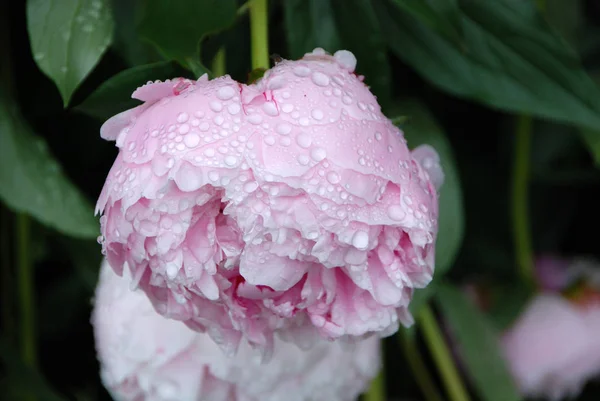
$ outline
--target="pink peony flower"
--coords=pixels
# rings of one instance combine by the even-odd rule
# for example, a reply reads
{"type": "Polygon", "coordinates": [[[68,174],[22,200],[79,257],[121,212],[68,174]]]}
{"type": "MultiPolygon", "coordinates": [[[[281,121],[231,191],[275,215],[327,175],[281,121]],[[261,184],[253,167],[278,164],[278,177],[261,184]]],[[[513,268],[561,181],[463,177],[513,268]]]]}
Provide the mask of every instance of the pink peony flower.
{"type": "Polygon", "coordinates": [[[208,333],[231,354],[242,337],[269,354],[275,329],[310,344],[311,339],[362,336],[375,332],[385,336],[396,331],[399,323],[412,324],[408,308],[414,288],[422,288],[432,280],[438,208],[436,189],[443,179],[437,155],[429,146],[410,152],[402,133],[382,114],[377,101],[362,80],[353,73],[356,60],[349,51],[338,51],[332,56],[317,48],[299,61],[281,61],[254,85],[239,84],[227,76],[209,81],[205,74],[196,82],[184,79],[146,84],[132,94],[145,103],[109,119],[100,130],[103,138],[115,141],[120,150],[98,201],[104,253],[119,275],[126,261],[132,273],[132,288],[142,287],[160,314],[185,322],[191,329],[208,333]]]}
{"type": "Polygon", "coordinates": [[[582,388],[586,381],[600,374],[600,304],[597,299],[593,302],[582,305],[573,303],[557,294],[544,293],[537,296],[533,299],[511,329],[502,336],[501,344],[511,371],[523,395],[529,397],[542,397],[554,400],[569,396],[575,396],[582,388]]]}
{"type": "Polygon", "coordinates": [[[156,313],[147,297],[139,291],[130,291],[128,287],[129,274],[125,271],[126,280],[118,277],[105,261],[101,269],[92,321],[95,330],[96,345],[101,367],[102,381],[115,399],[121,401],[289,401],[348,401],[356,399],[376,374],[380,366],[379,341],[376,336],[352,344],[319,340],[311,350],[303,351],[295,345],[276,338],[274,356],[268,364],[260,365],[258,353],[243,340],[235,357],[228,358],[208,335],[192,331],[181,322],[164,318],[156,313]]]}

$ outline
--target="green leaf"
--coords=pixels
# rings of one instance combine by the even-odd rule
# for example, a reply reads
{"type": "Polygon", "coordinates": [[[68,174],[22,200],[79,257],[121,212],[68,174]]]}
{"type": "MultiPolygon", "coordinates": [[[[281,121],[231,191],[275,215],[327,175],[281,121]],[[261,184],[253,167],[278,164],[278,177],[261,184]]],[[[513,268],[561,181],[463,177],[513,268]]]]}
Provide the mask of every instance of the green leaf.
{"type": "Polygon", "coordinates": [[[0,392],[4,399],[17,400],[57,401],[64,401],[68,399],[60,395],[50,387],[44,378],[35,370],[25,365],[22,360],[16,352],[14,347],[10,346],[4,338],[0,338],[0,360],[4,366],[4,374],[0,380],[0,392]]]}
{"type": "Polygon", "coordinates": [[[134,67],[120,72],[103,83],[81,104],[75,108],[77,110],[100,119],[104,120],[118,113],[136,106],[140,104],[140,101],[131,98],[132,93],[139,87],[145,84],[149,81],[170,79],[190,74],[176,63],[172,62],[160,62],[152,64],[134,67]]]}
{"type": "Polygon", "coordinates": [[[581,31],[584,25],[582,9],[582,2],[579,0],[568,1],[560,0],[545,0],[545,7],[544,14],[549,22],[573,48],[580,48],[579,44],[581,31]]]}
{"type": "Polygon", "coordinates": [[[431,29],[443,35],[448,39],[453,41],[457,44],[462,45],[462,31],[460,23],[460,15],[457,0],[393,0],[394,4],[401,8],[431,29]]]}
{"type": "MultiPolygon", "coordinates": [[[[434,296],[437,289],[437,284],[440,279],[435,279],[439,276],[434,275],[434,280],[425,287],[421,289],[416,289],[412,300],[409,305],[409,310],[413,315],[417,315],[422,307],[434,296]]],[[[411,331],[414,327],[414,326],[410,328],[411,331]]]]}
{"type": "Polygon", "coordinates": [[[440,191],[439,206],[439,226],[436,244],[436,275],[441,275],[452,266],[462,243],[464,232],[464,215],[462,193],[459,175],[451,147],[442,130],[428,110],[416,100],[407,100],[401,102],[394,107],[398,114],[409,116],[407,121],[401,126],[410,147],[414,148],[422,144],[428,144],[435,148],[439,155],[445,178],[440,191]]]}
{"type": "Polygon", "coordinates": [[[513,283],[497,285],[491,288],[490,296],[492,300],[488,314],[490,319],[496,330],[502,331],[508,328],[522,312],[524,307],[532,297],[532,289],[528,286],[513,280],[513,283]]]}
{"type": "MultiPolygon", "coordinates": [[[[591,154],[597,167],[600,167],[600,129],[593,130],[593,129],[582,127],[584,128],[580,128],[579,133],[584,143],[585,143],[591,154]]],[[[600,72],[596,71],[593,74],[593,78],[596,83],[600,83],[600,72]]]]}
{"type": "Polygon", "coordinates": [[[39,68],[55,82],[61,94],[65,107],[69,104],[72,94],[97,63],[102,55],[111,43],[114,25],[111,12],[109,0],[66,0],[62,1],[28,0],[27,5],[27,23],[33,56],[39,68]]]}
{"type": "Polygon", "coordinates": [[[162,60],[161,56],[151,44],[142,40],[138,34],[135,22],[138,19],[137,10],[138,1],[133,1],[111,0],[112,7],[115,23],[115,36],[112,48],[123,58],[128,65],[135,66],[154,63],[162,60]]]}
{"type": "Polygon", "coordinates": [[[99,234],[99,226],[89,203],[63,173],[60,166],[50,153],[44,140],[36,136],[14,108],[14,103],[0,93],[0,198],[13,210],[29,214],[44,224],[54,228],[62,233],[77,237],[93,238],[99,234]]]}
{"type": "Polygon", "coordinates": [[[306,53],[311,51],[319,46],[329,52],[334,52],[341,47],[341,41],[338,33],[331,0],[283,0],[284,14],[286,32],[289,54],[292,59],[299,59],[306,53]]]}
{"type": "Polygon", "coordinates": [[[516,389],[511,376],[500,353],[499,344],[499,337],[488,320],[460,290],[449,284],[441,284],[436,295],[437,302],[453,334],[466,366],[470,378],[483,401],[517,401],[522,399],[516,389]]]}
{"type": "Polygon", "coordinates": [[[389,104],[391,97],[391,85],[392,81],[391,70],[387,56],[387,46],[374,10],[370,0],[344,0],[336,3],[334,15],[342,42],[343,48],[354,53],[358,61],[357,66],[357,73],[365,76],[365,82],[377,97],[380,105],[385,108],[389,104]]]}
{"type": "Polygon", "coordinates": [[[457,45],[404,11],[389,0],[374,0],[375,8],[389,45],[396,55],[410,65],[426,79],[438,87],[455,95],[476,100],[489,106],[513,112],[528,113],[542,117],[600,129],[600,91],[583,69],[574,53],[537,12],[533,1],[509,0],[482,1],[468,0],[457,0],[460,7],[460,19],[464,42],[463,48],[457,45]]]}
{"type": "Polygon", "coordinates": [[[209,34],[221,31],[231,26],[235,20],[236,14],[236,0],[179,0],[175,1],[161,0],[143,0],[142,4],[140,22],[138,29],[140,35],[150,42],[169,60],[175,60],[188,69],[195,69],[200,62],[199,45],[202,38],[209,34]]]}

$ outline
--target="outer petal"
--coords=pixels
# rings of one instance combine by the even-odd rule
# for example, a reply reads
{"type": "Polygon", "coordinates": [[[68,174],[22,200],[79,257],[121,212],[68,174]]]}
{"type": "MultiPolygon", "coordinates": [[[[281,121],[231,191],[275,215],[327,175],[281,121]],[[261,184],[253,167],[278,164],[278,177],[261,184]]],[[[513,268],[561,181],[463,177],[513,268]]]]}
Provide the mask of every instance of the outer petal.
{"type": "Polygon", "coordinates": [[[226,401],[344,401],[355,399],[365,388],[378,371],[380,362],[379,341],[375,336],[352,343],[332,343],[318,338],[309,351],[304,351],[293,344],[277,339],[274,345],[275,352],[269,364],[260,365],[260,355],[244,341],[236,355],[226,356],[207,334],[201,334],[191,330],[180,322],[165,319],[155,312],[147,298],[142,293],[129,291],[126,277],[119,278],[105,262],[102,267],[92,320],[94,326],[98,356],[101,366],[103,383],[116,399],[123,401],[198,401],[203,400],[226,401]]]}

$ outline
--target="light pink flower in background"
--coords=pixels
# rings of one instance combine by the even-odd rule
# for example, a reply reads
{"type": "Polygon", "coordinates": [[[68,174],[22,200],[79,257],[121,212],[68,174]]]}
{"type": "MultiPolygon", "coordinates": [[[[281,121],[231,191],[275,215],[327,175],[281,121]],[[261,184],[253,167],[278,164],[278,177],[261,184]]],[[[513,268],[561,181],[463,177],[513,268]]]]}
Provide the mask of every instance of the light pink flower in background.
{"type": "Polygon", "coordinates": [[[528,397],[542,397],[554,400],[577,395],[587,381],[600,375],[600,304],[596,302],[584,305],[576,304],[558,294],[545,293],[537,296],[530,302],[516,322],[502,337],[501,344],[509,366],[522,394],[528,397]]]}
{"type": "Polygon", "coordinates": [[[375,97],[354,71],[356,60],[349,51],[338,51],[332,56],[318,48],[298,61],[281,61],[253,86],[237,83],[228,76],[211,80],[204,76],[197,81],[183,80],[149,83],[132,94],[144,104],[113,117],[103,125],[101,135],[115,141],[120,150],[99,199],[96,210],[102,212],[101,227],[104,253],[119,275],[126,261],[132,274],[132,288],[141,287],[161,315],[186,322],[192,329],[207,333],[232,354],[242,337],[269,355],[276,330],[308,347],[320,338],[361,337],[375,332],[385,336],[396,332],[399,321],[407,325],[413,322],[407,308],[415,288],[422,288],[432,280],[438,211],[436,187],[443,181],[438,155],[430,146],[410,152],[402,133],[383,115],[375,97]]]}
{"type": "Polygon", "coordinates": [[[236,355],[228,358],[208,335],[191,330],[181,322],[159,316],[143,292],[129,290],[129,274],[126,270],[122,279],[104,261],[101,271],[92,319],[103,382],[115,400],[124,401],[353,401],[364,390],[380,368],[380,351],[378,338],[374,336],[351,344],[341,341],[318,340],[312,349],[305,352],[294,344],[275,339],[274,354],[269,363],[260,365],[260,354],[243,340],[236,355]]]}
{"type": "Polygon", "coordinates": [[[573,271],[569,267],[571,263],[570,259],[561,258],[551,255],[542,255],[536,258],[535,267],[535,277],[538,284],[543,290],[558,292],[562,290],[567,286],[571,284],[573,280],[573,271]]]}

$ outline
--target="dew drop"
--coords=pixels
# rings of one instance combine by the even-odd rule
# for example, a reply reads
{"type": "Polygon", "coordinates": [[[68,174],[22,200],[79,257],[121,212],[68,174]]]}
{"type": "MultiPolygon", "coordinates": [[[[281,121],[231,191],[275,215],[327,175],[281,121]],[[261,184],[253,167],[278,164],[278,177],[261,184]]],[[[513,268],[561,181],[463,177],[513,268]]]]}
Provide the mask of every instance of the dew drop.
{"type": "Polygon", "coordinates": [[[187,121],[189,119],[189,115],[187,113],[183,112],[178,115],[177,120],[179,123],[183,123],[187,121]]]}
{"type": "Polygon", "coordinates": [[[240,112],[240,108],[241,109],[239,105],[235,103],[233,103],[228,106],[228,111],[231,115],[235,115],[240,112]]]}
{"type": "Polygon", "coordinates": [[[235,166],[237,162],[237,158],[233,156],[226,156],[224,160],[226,165],[230,166],[235,166]]]}
{"type": "Polygon", "coordinates": [[[310,68],[309,68],[305,66],[296,66],[293,71],[296,76],[303,77],[309,76],[311,72],[310,68]]]}
{"type": "Polygon", "coordinates": [[[200,131],[201,131],[205,132],[209,130],[210,126],[208,122],[204,121],[206,122],[201,123],[199,127],[200,131]]]}
{"type": "Polygon", "coordinates": [[[258,183],[254,181],[253,181],[245,184],[244,187],[243,186],[245,192],[250,193],[254,192],[258,187],[258,183]]]}
{"type": "Polygon", "coordinates": [[[287,135],[291,132],[292,128],[291,125],[290,125],[286,123],[280,123],[282,124],[278,124],[276,128],[276,132],[281,135],[287,135]]]}
{"type": "Polygon", "coordinates": [[[219,179],[219,175],[218,172],[214,171],[210,171],[212,172],[209,172],[208,177],[211,181],[217,181],[219,179]]]}
{"type": "Polygon", "coordinates": [[[217,93],[217,97],[222,100],[227,100],[231,98],[235,95],[235,91],[231,86],[227,86],[219,89],[217,93]]]}
{"type": "Polygon", "coordinates": [[[330,183],[335,184],[336,184],[340,182],[340,175],[335,172],[332,171],[327,174],[327,179],[330,183]]]}
{"type": "Polygon", "coordinates": [[[211,101],[209,104],[210,109],[215,112],[219,112],[222,110],[223,106],[221,102],[217,101],[211,101]]]}
{"type": "Polygon", "coordinates": [[[279,76],[276,76],[269,80],[268,84],[267,85],[268,89],[272,90],[276,90],[281,88],[283,87],[285,82],[284,81],[283,77],[279,76]]]}
{"type": "Polygon", "coordinates": [[[305,133],[301,133],[297,136],[296,140],[297,144],[303,148],[308,148],[311,146],[312,142],[311,136],[305,133]]]}
{"type": "Polygon", "coordinates": [[[330,81],[329,77],[323,73],[318,71],[313,73],[311,78],[312,78],[313,83],[314,83],[319,86],[324,86],[322,87],[329,85],[330,81]]]}
{"type": "Polygon", "coordinates": [[[263,111],[268,115],[272,116],[276,116],[279,114],[276,106],[274,102],[265,102],[262,107],[263,111]]]}
{"type": "Polygon", "coordinates": [[[179,127],[178,131],[180,134],[184,134],[188,133],[190,129],[189,125],[185,124],[183,124],[179,127]]]}
{"type": "Polygon", "coordinates": [[[298,161],[300,165],[304,165],[302,166],[308,165],[308,164],[310,161],[309,157],[306,155],[299,155],[297,158],[298,161]]]}
{"type": "Polygon", "coordinates": [[[404,219],[406,215],[401,206],[399,205],[392,205],[388,207],[387,212],[388,216],[392,219],[398,221],[399,221],[404,219]]]}
{"type": "Polygon", "coordinates": [[[166,271],[167,275],[170,279],[174,279],[177,276],[178,270],[177,266],[175,264],[169,263],[167,266],[166,271]]]}
{"type": "Polygon", "coordinates": [[[195,147],[199,144],[200,140],[200,138],[197,134],[193,133],[189,134],[184,137],[184,142],[187,147],[191,148],[195,147]]]}
{"type": "Polygon", "coordinates": [[[369,241],[369,237],[367,233],[363,231],[357,231],[354,235],[352,239],[352,245],[358,249],[363,250],[367,249],[369,241]]]}
{"type": "Polygon", "coordinates": [[[260,114],[253,114],[248,116],[248,121],[253,124],[256,125],[257,125],[261,123],[263,118],[262,117],[260,114]]]}
{"type": "Polygon", "coordinates": [[[268,145],[274,145],[276,141],[274,137],[269,135],[264,138],[264,142],[268,145]]]}
{"type": "Polygon", "coordinates": [[[311,150],[311,155],[312,159],[318,162],[324,159],[325,159],[327,154],[325,149],[317,147],[311,150]]]}
{"type": "Polygon", "coordinates": [[[311,112],[311,116],[316,120],[322,120],[324,116],[324,113],[319,109],[313,109],[311,112]]]}

